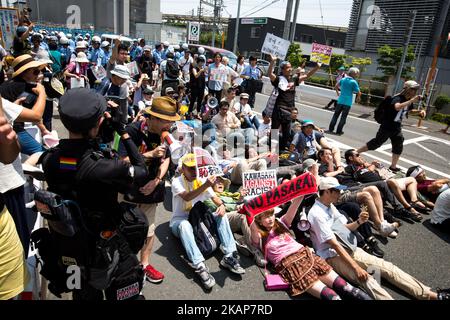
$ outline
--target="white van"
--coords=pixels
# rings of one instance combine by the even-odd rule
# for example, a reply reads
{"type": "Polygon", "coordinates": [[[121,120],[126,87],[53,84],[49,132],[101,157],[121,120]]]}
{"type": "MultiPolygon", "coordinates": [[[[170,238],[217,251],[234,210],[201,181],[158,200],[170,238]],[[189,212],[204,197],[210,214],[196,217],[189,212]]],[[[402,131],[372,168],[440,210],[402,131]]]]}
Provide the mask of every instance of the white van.
{"type": "Polygon", "coordinates": [[[104,41],[109,41],[112,47],[114,46],[114,41],[119,38],[120,38],[121,42],[129,47],[133,44],[133,39],[128,38],[128,37],[111,34],[102,34],[101,38],[103,42],[104,41]]]}

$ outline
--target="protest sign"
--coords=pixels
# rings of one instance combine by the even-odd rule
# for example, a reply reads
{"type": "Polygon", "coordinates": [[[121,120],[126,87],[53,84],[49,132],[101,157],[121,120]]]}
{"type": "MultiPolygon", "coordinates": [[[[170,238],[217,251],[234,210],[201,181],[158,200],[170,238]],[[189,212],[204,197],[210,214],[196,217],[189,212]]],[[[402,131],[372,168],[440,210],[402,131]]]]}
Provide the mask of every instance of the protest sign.
{"type": "Polygon", "coordinates": [[[210,80],[221,82],[226,82],[227,80],[228,74],[228,70],[225,68],[220,68],[212,67],[214,68],[210,68],[209,76],[210,80]]]}
{"type": "Polygon", "coordinates": [[[197,168],[197,176],[201,182],[205,182],[207,178],[214,175],[221,176],[224,174],[220,166],[216,162],[209,152],[203,149],[194,146],[194,152],[196,156],[197,168]]]}
{"type": "Polygon", "coordinates": [[[180,133],[184,133],[182,134],[189,133],[195,133],[194,128],[183,122],[179,121],[176,122],[177,132],[180,133]]]}
{"type": "Polygon", "coordinates": [[[78,79],[74,77],[70,78],[70,88],[72,89],[79,88],[83,88],[85,87],[85,83],[84,78],[81,77],[78,79]]]}
{"type": "Polygon", "coordinates": [[[311,61],[321,63],[325,65],[330,65],[332,53],[332,47],[316,43],[313,43],[312,46],[311,61]]]}
{"type": "Polygon", "coordinates": [[[242,174],[243,178],[243,187],[247,192],[246,199],[250,199],[263,194],[266,192],[271,190],[277,187],[277,181],[276,170],[265,170],[267,171],[251,172],[245,172],[242,174]]]}
{"type": "Polygon", "coordinates": [[[130,75],[131,78],[133,78],[140,73],[139,72],[138,66],[136,61],[133,61],[133,62],[126,64],[127,69],[128,68],[130,75]]]}
{"type": "Polygon", "coordinates": [[[102,80],[107,76],[107,72],[103,66],[94,66],[90,68],[93,74],[96,78],[98,80],[102,80]]]}
{"type": "Polygon", "coordinates": [[[273,55],[282,60],[284,60],[287,54],[290,44],[290,42],[267,32],[266,36],[261,52],[264,53],[273,55]]]}
{"type": "Polygon", "coordinates": [[[271,190],[250,200],[246,201],[240,212],[245,213],[250,217],[246,220],[251,223],[256,215],[263,212],[283,204],[297,197],[306,195],[316,193],[318,189],[316,179],[311,173],[308,172],[290,181],[286,182],[271,190]]]}
{"type": "Polygon", "coordinates": [[[0,8],[0,36],[1,44],[5,50],[10,50],[13,45],[13,40],[15,36],[17,28],[19,24],[19,14],[18,9],[12,8],[0,8]]]}

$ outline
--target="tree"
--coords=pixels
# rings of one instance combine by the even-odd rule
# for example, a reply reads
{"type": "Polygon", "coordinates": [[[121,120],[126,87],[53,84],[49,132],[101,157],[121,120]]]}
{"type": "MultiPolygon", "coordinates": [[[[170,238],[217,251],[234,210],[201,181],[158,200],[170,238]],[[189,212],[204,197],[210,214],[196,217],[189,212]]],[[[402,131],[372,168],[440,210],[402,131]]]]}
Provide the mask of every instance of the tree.
{"type": "MultiPolygon", "coordinates": [[[[212,32],[210,31],[204,32],[206,31],[202,31],[200,35],[200,41],[199,41],[201,45],[206,45],[210,46],[212,42],[212,32]]],[[[217,47],[221,47],[222,41],[222,36],[220,33],[216,32],[215,35],[215,46],[217,47]]],[[[225,37],[225,43],[226,41],[226,35],[225,37]]]]}
{"type": "Polygon", "coordinates": [[[349,57],[346,55],[336,54],[332,54],[330,64],[331,73],[336,73],[336,72],[339,68],[343,66],[348,69],[349,65],[346,61],[346,59],[349,57]]]}
{"type": "Polygon", "coordinates": [[[295,43],[292,43],[289,48],[286,57],[287,57],[287,61],[289,61],[294,69],[300,67],[305,60],[306,60],[302,55],[302,51],[299,44],[295,43]]]}
{"type": "MultiPolygon", "coordinates": [[[[382,71],[384,75],[384,81],[387,81],[391,76],[395,76],[398,71],[403,53],[404,47],[397,48],[393,48],[388,45],[384,45],[378,49],[378,53],[379,57],[377,60],[378,64],[378,69],[382,71]]],[[[414,71],[414,68],[407,64],[415,60],[414,46],[409,46],[407,56],[406,54],[405,64],[401,76],[406,79],[410,76],[410,73],[414,71]]]]}
{"type": "Polygon", "coordinates": [[[362,73],[366,70],[366,66],[372,64],[372,61],[370,57],[363,58],[351,57],[350,58],[351,60],[350,67],[357,67],[360,71],[362,73]]]}

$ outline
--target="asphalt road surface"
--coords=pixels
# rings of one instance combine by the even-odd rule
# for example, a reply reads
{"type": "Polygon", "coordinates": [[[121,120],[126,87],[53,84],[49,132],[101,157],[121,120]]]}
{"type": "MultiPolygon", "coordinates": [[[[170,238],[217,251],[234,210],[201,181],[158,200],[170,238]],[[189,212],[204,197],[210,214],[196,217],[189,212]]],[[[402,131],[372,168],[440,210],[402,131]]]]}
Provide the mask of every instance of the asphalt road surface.
{"type": "MultiPolygon", "coordinates": [[[[158,206],[156,222],[156,237],[151,262],[154,267],[165,274],[165,280],[158,286],[147,282],[142,292],[148,300],[285,300],[293,299],[285,292],[265,292],[263,284],[264,270],[257,267],[250,258],[241,257],[241,263],[247,272],[241,277],[219,267],[219,262],[222,256],[219,252],[205,261],[216,280],[216,285],[210,292],[206,292],[202,287],[194,272],[181,257],[184,253],[180,241],[171,234],[169,227],[171,212],[171,200],[170,187],[167,183],[166,202],[158,206]]],[[[416,278],[432,288],[450,288],[450,237],[431,229],[428,216],[424,216],[424,222],[411,225],[405,223],[400,229],[398,239],[390,239],[380,245],[385,252],[385,258],[416,277],[416,278]]],[[[406,141],[416,138],[417,144],[412,142],[405,147],[404,157],[410,162],[423,164],[436,172],[428,174],[433,177],[449,175],[450,143],[448,136],[442,135],[429,131],[408,128],[405,134],[406,141]],[[423,147],[437,153],[431,156],[423,147]]],[[[366,115],[355,113],[348,120],[343,136],[328,136],[337,142],[343,152],[348,147],[359,147],[375,135],[378,125],[366,115]]],[[[333,113],[317,108],[325,105],[327,101],[312,97],[304,97],[302,105],[298,105],[301,119],[312,119],[321,127],[327,127],[333,113]]],[[[390,292],[395,299],[411,299],[405,293],[382,281],[382,285],[390,292]]],[[[368,152],[372,158],[384,160],[389,166],[390,150],[387,146],[384,152],[368,152]]],[[[62,138],[67,135],[55,113],[54,125],[62,138]]],[[[267,96],[257,95],[257,111],[261,111],[267,100],[267,96]]],[[[402,161],[400,166],[407,168],[410,163],[402,161]]],[[[305,294],[296,299],[313,299],[305,294]]]]}

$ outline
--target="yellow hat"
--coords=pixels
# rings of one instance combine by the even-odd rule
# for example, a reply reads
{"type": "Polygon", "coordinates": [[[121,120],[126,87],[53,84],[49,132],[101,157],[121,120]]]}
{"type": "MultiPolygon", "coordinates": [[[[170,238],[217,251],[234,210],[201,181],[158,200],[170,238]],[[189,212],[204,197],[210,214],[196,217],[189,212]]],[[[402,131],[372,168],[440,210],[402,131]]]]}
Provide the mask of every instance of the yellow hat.
{"type": "Polygon", "coordinates": [[[143,110],[145,114],[149,114],[153,116],[164,120],[171,121],[180,121],[181,117],[177,113],[178,106],[177,101],[167,96],[164,96],[153,99],[152,106],[143,110]]]}
{"type": "Polygon", "coordinates": [[[190,153],[185,155],[181,158],[181,160],[182,164],[188,167],[196,167],[197,165],[196,157],[195,154],[190,153]]]}

